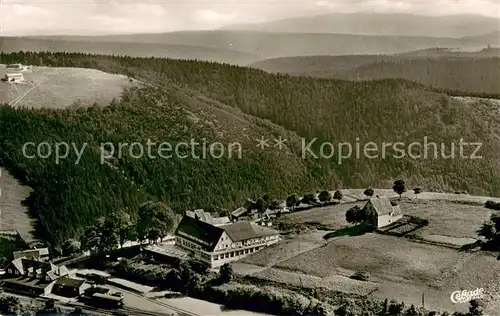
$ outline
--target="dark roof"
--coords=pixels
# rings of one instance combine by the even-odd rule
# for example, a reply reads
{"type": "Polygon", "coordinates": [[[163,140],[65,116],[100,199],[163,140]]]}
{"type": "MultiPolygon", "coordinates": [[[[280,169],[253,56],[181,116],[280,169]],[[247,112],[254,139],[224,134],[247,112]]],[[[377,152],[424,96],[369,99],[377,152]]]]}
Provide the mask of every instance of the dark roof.
{"type": "Polygon", "coordinates": [[[247,208],[243,207],[239,207],[239,208],[235,210],[230,214],[234,217],[238,217],[243,215],[248,212],[250,211],[247,208]]]}
{"type": "Polygon", "coordinates": [[[258,225],[253,223],[247,222],[237,222],[232,224],[220,226],[228,235],[234,243],[235,242],[256,238],[275,235],[279,234],[278,231],[264,227],[258,225]]]}
{"type": "Polygon", "coordinates": [[[62,285],[70,287],[77,288],[81,287],[85,282],[85,280],[80,279],[76,279],[68,277],[64,277],[57,279],[55,282],[55,284],[62,285]]]}
{"type": "Polygon", "coordinates": [[[367,204],[367,206],[370,202],[378,216],[379,215],[385,215],[389,214],[394,213],[398,215],[401,213],[401,209],[398,207],[393,207],[390,201],[387,197],[377,197],[375,198],[370,198],[367,204]]]}
{"type": "MultiPolygon", "coordinates": [[[[223,229],[185,215],[182,219],[177,228],[175,234],[177,235],[181,232],[188,235],[204,241],[210,245],[204,245],[208,251],[213,251],[224,231],[223,229]]],[[[193,239],[192,241],[196,243],[197,241],[193,239]]]]}

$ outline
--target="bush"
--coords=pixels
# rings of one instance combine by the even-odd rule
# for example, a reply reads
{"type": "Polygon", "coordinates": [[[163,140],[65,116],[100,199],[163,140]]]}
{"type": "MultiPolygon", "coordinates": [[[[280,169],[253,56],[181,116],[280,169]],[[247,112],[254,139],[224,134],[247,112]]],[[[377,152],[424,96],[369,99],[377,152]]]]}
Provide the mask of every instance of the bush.
{"type": "Polygon", "coordinates": [[[364,271],[357,271],[349,278],[362,281],[368,281],[370,277],[370,274],[368,272],[364,271]]]}
{"type": "Polygon", "coordinates": [[[228,283],[232,281],[234,277],[234,273],[231,265],[227,263],[220,268],[219,276],[219,280],[221,283],[222,284],[228,283]]]}
{"type": "Polygon", "coordinates": [[[486,202],[485,205],[486,208],[494,210],[500,210],[500,202],[497,202],[489,200],[489,201],[486,202]]]}
{"type": "Polygon", "coordinates": [[[261,287],[256,286],[230,283],[229,285],[213,288],[215,296],[223,303],[230,308],[252,310],[258,312],[270,313],[276,315],[311,315],[326,316],[333,315],[331,306],[323,303],[313,298],[309,298],[303,295],[291,291],[267,286],[261,287]]]}

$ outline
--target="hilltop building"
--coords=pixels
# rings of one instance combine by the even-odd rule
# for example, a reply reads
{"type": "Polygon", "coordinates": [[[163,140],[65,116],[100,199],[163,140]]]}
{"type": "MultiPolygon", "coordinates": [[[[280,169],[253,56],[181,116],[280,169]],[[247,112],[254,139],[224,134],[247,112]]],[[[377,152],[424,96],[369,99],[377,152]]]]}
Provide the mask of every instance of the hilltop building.
{"type": "Polygon", "coordinates": [[[391,224],[399,220],[403,217],[401,209],[399,205],[393,206],[390,201],[387,197],[375,197],[369,199],[367,203],[364,207],[365,214],[368,214],[369,221],[373,226],[377,228],[381,228],[391,224]]]}
{"type": "Polygon", "coordinates": [[[31,70],[31,67],[29,66],[23,65],[19,63],[14,63],[16,64],[10,64],[6,65],[7,70],[18,72],[23,72],[31,70]]]}
{"type": "Polygon", "coordinates": [[[175,233],[176,242],[176,246],[191,252],[196,258],[207,263],[212,267],[217,267],[230,262],[236,261],[250,254],[276,243],[280,241],[279,232],[250,222],[239,222],[218,226],[213,225],[185,215],[179,224],[175,233]]]}
{"type": "Polygon", "coordinates": [[[22,73],[7,73],[6,75],[5,73],[4,81],[10,82],[13,83],[21,83],[26,82],[22,73]]]}

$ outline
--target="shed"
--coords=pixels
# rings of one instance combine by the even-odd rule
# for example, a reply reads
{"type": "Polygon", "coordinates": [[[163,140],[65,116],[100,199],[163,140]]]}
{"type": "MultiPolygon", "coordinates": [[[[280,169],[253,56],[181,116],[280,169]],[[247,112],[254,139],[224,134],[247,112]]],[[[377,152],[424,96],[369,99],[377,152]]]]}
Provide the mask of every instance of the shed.
{"type": "Polygon", "coordinates": [[[377,197],[373,198],[370,198],[366,204],[363,209],[367,215],[371,224],[377,228],[384,227],[393,223],[399,220],[403,217],[401,209],[399,205],[393,206],[390,201],[387,197],[377,197]]]}
{"type": "Polygon", "coordinates": [[[56,295],[67,297],[76,297],[81,296],[84,292],[84,286],[86,281],[82,279],[78,279],[70,277],[62,277],[55,281],[52,289],[52,293],[56,295]]]}
{"type": "Polygon", "coordinates": [[[8,82],[17,83],[21,83],[25,81],[22,73],[9,73],[5,74],[4,80],[8,82]]]}

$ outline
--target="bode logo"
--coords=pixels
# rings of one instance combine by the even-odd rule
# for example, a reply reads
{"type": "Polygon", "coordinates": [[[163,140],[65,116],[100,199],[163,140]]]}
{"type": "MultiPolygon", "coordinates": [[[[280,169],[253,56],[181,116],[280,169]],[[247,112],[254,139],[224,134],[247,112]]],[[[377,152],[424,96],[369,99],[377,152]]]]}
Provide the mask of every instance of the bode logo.
{"type": "Polygon", "coordinates": [[[476,290],[472,291],[462,290],[464,291],[455,291],[451,294],[450,298],[453,303],[466,303],[474,299],[479,299],[483,297],[484,288],[477,288],[476,290]]]}

